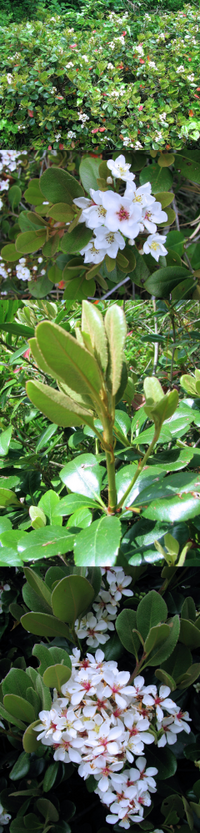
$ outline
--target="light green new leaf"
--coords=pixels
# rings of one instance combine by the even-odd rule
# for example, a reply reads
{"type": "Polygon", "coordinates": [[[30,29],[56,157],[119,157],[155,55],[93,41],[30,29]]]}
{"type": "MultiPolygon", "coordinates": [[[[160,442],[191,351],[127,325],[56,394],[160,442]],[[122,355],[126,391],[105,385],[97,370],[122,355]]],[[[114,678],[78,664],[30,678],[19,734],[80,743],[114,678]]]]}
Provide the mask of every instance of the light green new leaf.
{"type": "Polygon", "coordinates": [[[82,408],[77,403],[61,392],[39,382],[31,381],[26,382],[26,388],[27,394],[32,403],[50,420],[54,423],[63,427],[79,426],[85,424],[89,425],[94,431],[94,421],[92,415],[86,409],[82,408]]]}
{"type": "Polygon", "coordinates": [[[43,678],[44,684],[50,688],[55,688],[62,695],[61,687],[64,683],[68,681],[71,675],[71,671],[66,665],[56,664],[48,667],[43,674],[43,678]]]}
{"type": "MultiPolygon", "coordinates": [[[[39,727],[41,723],[40,719],[39,719],[30,723],[30,724],[25,731],[23,735],[22,741],[25,752],[29,753],[29,754],[33,752],[37,754],[38,752],[43,750],[43,755],[45,752],[45,748],[41,741],[37,741],[37,734],[34,730],[35,725],[39,727]]],[[[38,735],[40,730],[38,729],[38,735]]]]}
{"type": "Polygon", "coordinates": [[[122,367],[124,359],[124,347],[127,331],[126,321],[123,309],[116,305],[109,307],[106,313],[104,322],[109,348],[109,354],[110,376],[112,387],[112,394],[114,397],[119,388],[121,380],[122,367]]]}
{"type": "Polygon", "coordinates": [[[82,332],[86,333],[90,336],[92,349],[95,357],[103,372],[105,372],[107,367],[108,359],[107,341],[104,326],[103,316],[97,308],[85,300],[83,300],[82,307],[82,332]]]}
{"type": "Polygon", "coordinates": [[[28,723],[32,722],[35,718],[35,712],[33,706],[23,698],[17,695],[13,694],[6,694],[3,699],[3,704],[8,711],[14,716],[28,723]]]}
{"type": "Polygon", "coordinates": [[[51,322],[45,321],[38,325],[36,329],[36,336],[38,345],[45,360],[51,369],[52,376],[62,383],[63,382],[70,386],[76,392],[89,395],[96,398],[102,386],[103,380],[102,374],[94,357],[83,347],[78,343],[76,339],[67,332],[61,327],[51,322]]]}
{"type": "Polygon", "coordinates": [[[6,456],[8,452],[12,435],[13,428],[12,424],[10,427],[1,432],[0,437],[0,456],[6,456]]]}

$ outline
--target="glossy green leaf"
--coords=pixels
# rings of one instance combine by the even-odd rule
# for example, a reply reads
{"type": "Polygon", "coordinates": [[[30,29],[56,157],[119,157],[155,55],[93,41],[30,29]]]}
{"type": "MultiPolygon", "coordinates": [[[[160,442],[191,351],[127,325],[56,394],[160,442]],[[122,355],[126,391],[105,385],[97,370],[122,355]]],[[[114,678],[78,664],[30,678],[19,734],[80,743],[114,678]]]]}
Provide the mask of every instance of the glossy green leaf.
{"type": "Polygon", "coordinates": [[[59,766],[59,761],[55,761],[51,764],[50,764],[45,773],[42,786],[45,793],[50,791],[55,783],[58,772],[59,766]]]}
{"type": "Polygon", "coordinates": [[[177,643],[179,637],[180,629],[180,622],[179,617],[180,616],[176,615],[172,618],[167,620],[166,624],[169,628],[169,633],[164,642],[162,643],[157,643],[148,656],[147,662],[148,666],[152,666],[157,665],[165,661],[170,655],[173,651],[177,643]]]}
{"type": "Polygon", "coordinates": [[[30,612],[30,613],[24,614],[21,618],[21,624],[28,632],[33,633],[37,635],[44,636],[51,636],[55,637],[57,636],[61,636],[73,642],[75,642],[71,634],[67,625],[59,620],[55,617],[47,614],[30,612]]]}
{"type": "Polygon", "coordinates": [[[24,574],[26,578],[27,581],[36,593],[43,598],[44,598],[46,603],[51,607],[51,594],[48,588],[45,583],[31,568],[27,567],[28,568],[24,568],[24,574]]]}
{"type": "Polygon", "coordinates": [[[115,516],[103,516],[98,520],[93,522],[90,527],[81,531],[75,540],[74,547],[74,558],[76,566],[110,566],[115,565],[120,544],[121,530],[121,525],[119,519],[115,516]]]}
{"type": "Polygon", "coordinates": [[[59,819],[59,814],[56,808],[50,800],[43,798],[39,798],[36,802],[36,806],[39,811],[44,817],[44,818],[53,822],[57,822],[59,819]]]}
{"type": "Polygon", "coordinates": [[[122,368],[124,357],[124,345],[127,332],[126,320],[123,309],[116,305],[114,305],[107,309],[104,322],[109,348],[109,372],[112,389],[112,395],[115,396],[120,385],[122,368]]]}
{"type": "Polygon", "coordinates": [[[9,672],[3,680],[2,683],[2,689],[3,695],[15,693],[20,697],[26,699],[26,694],[27,690],[30,685],[30,680],[25,671],[19,668],[11,668],[9,672]]]}
{"type": "MultiPolygon", "coordinates": [[[[22,589],[22,594],[23,600],[27,608],[35,612],[52,613],[51,607],[45,600],[42,596],[35,592],[28,582],[24,582],[22,589]]],[[[21,615],[26,611],[22,610],[21,615]]]]}
{"type": "Polygon", "coordinates": [[[18,544],[18,550],[24,560],[34,560],[52,555],[64,554],[73,548],[74,537],[65,527],[59,528],[58,526],[52,527],[48,526],[39,530],[34,530],[29,533],[23,533],[18,544]]]}
{"type": "Polygon", "coordinates": [[[187,688],[191,685],[193,685],[195,681],[199,679],[200,673],[200,663],[193,663],[188,669],[182,680],[179,683],[179,688],[182,690],[187,688]]]}
{"type": "Polygon", "coordinates": [[[175,691],[177,686],[176,687],[176,683],[172,676],[168,674],[165,670],[161,668],[162,669],[158,668],[160,669],[156,669],[154,673],[155,673],[156,678],[163,684],[167,686],[172,690],[170,691],[175,691]]]}
{"type": "Polygon", "coordinates": [[[184,645],[179,641],[169,658],[164,662],[162,666],[164,670],[172,676],[177,683],[178,683],[187,670],[190,665],[192,661],[192,656],[190,650],[184,645]]]}
{"type": "Polygon", "coordinates": [[[136,612],[128,609],[123,609],[117,617],[115,625],[117,632],[121,642],[125,649],[131,653],[137,658],[140,645],[140,641],[136,633],[134,632],[136,628],[136,612]]]}
{"type": "Polygon", "coordinates": [[[176,758],[174,754],[170,749],[166,748],[159,748],[151,745],[148,749],[148,765],[156,767],[158,771],[156,778],[158,780],[165,780],[171,777],[176,773],[177,767],[177,762],[176,758]]]}
{"type": "Polygon", "coordinates": [[[155,499],[143,513],[143,517],[152,520],[166,521],[172,523],[189,520],[199,514],[200,510],[199,499],[189,494],[185,495],[184,494],[179,497],[177,496],[164,502],[163,500],[155,499]]]}
{"type": "Polygon", "coordinates": [[[28,773],[30,768],[30,757],[26,752],[22,752],[19,756],[16,762],[12,768],[9,774],[9,776],[13,781],[18,780],[25,777],[28,773]]]}
{"type": "Polygon", "coordinates": [[[141,600],[138,606],[136,615],[137,627],[141,633],[144,639],[146,639],[150,629],[158,624],[162,622],[166,622],[167,616],[167,606],[164,600],[156,590],[152,590],[141,600]]]}
{"type": "Polygon", "coordinates": [[[180,629],[180,636],[179,638],[181,643],[192,649],[196,649],[196,648],[200,647],[200,631],[193,623],[188,620],[181,618],[180,629]]]}
{"type": "Polygon", "coordinates": [[[191,596],[187,596],[185,600],[181,609],[181,618],[186,619],[192,620],[195,624],[196,616],[196,609],[193,598],[191,596]]]}
{"type": "Polygon", "coordinates": [[[150,654],[153,650],[161,644],[165,643],[165,641],[169,635],[169,626],[165,624],[159,624],[156,626],[151,628],[146,638],[144,646],[144,650],[146,654],[150,654]]]}
{"type": "Polygon", "coordinates": [[[81,494],[69,494],[60,500],[54,512],[54,516],[58,516],[69,515],[76,511],[78,509],[83,507],[94,508],[99,508],[99,503],[91,498],[81,494]]]}
{"type": "Polygon", "coordinates": [[[80,455],[65,466],[60,472],[60,477],[63,483],[73,492],[75,492],[83,496],[94,499],[100,495],[102,480],[106,470],[97,462],[95,455],[87,453],[80,455]]]}
{"type": "Polygon", "coordinates": [[[75,620],[79,618],[82,613],[90,607],[94,598],[94,591],[88,580],[81,576],[75,575],[71,575],[62,579],[57,585],[53,591],[51,598],[51,601],[54,615],[71,625],[74,625],[75,620]]]}
{"type": "Polygon", "coordinates": [[[54,513],[59,504],[59,498],[58,494],[54,491],[50,489],[43,495],[39,502],[39,506],[43,511],[49,520],[51,525],[57,523],[62,526],[62,521],[60,521],[59,516],[55,517],[54,513]]]}

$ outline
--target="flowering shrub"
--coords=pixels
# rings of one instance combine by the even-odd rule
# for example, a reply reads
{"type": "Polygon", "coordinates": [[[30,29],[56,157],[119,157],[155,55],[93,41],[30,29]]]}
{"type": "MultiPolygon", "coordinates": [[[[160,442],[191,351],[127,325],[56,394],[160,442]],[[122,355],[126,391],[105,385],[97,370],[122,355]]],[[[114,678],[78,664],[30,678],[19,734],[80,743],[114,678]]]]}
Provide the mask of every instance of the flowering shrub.
{"type": "MultiPolygon", "coordinates": [[[[29,282],[28,287],[34,297],[42,297],[50,291],[52,282],[65,289],[64,299],[81,299],[94,296],[96,280],[102,289],[108,289],[107,278],[119,286],[130,279],[137,285],[158,297],[168,297],[171,292],[173,300],[185,297],[199,297],[199,246],[194,243],[187,248],[190,260],[184,250],[184,238],[179,226],[178,213],[174,193],[168,189],[173,185],[173,176],[170,169],[173,164],[175,177],[182,171],[186,177],[199,180],[200,173],[199,156],[192,160],[192,154],[186,150],[178,154],[160,153],[157,160],[145,168],[146,157],[139,152],[128,156],[128,162],[123,154],[114,153],[113,158],[106,161],[90,156],[78,161],[78,174],[76,180],[68,171],[75,167],[73,162],[64,171],[56,158],[57,165],[53,165],[54,157],[50,157],[50,164],[39,179],[31,179],[23,195],[31,208],[35,205],[35,212],[26,209],[21,201],[23,189],[18,185],[9,185],[11,174],[7,175],[8,166],[5,155],[5,174],[0,187],[9,195],[2,202],[2,228],[13,242],[3,246],[1,253],[1,278],[6,279],[5,288],[12,290],[16,287],[16,280],[29,282]],[[140,169],[138,189],[134,181],[136,175],[130,171],[131,161],[136,170],[140,169]],[[167,235],[161,236],[157,230],[157,222],[163,228],[167,227],[167,235]],[[39,257],[28,259],[23,255],[39,252],[39,257]],[[175,222],[177,232],[170,234],[168,228],[175,222]],[[161,268],[155,271],[154,261],[158,262],[162,257],[161,268]],[[80,179],[90,198],[85,197],[80,179]],[[22,206],[23,210],[17,214],[14,210],[22,206]],[[128,277],[123,282],[124,274],[128,273],[128,277]],[[12,215],[17,221],[12,224],[12,215]],[[6,269],[6,261],[11,264],[6,269]],[[173,209],[169,206],[173,201],[173,209]]],[[[197,228],[190,236],[195,239],[199,227],[197,218],[197,228]]],[[[158,153],[151,151],[154,159],[158,153]]]]}
{"type": "Polygon", "coordinates": [[[94,19],[94,7],[91,20],[84,11],[76,15],[75,11],[53,16],[46,12],[44,20],[33,20],[18,24],[11,24],[0,29],[1,51],[0,88],[1,114],[0,127],[1,143],[13,148],[30,147],[48,149],[49,142],[56,149],[61,144],[68,149],[76,148],[88,152],[97,141],[103,150],[116,148],[120,150],[127,147],[135,149],[164,148],[168,145],[179,150],[188,140],[194,144],[200,138],[199,84],[198,63],[199,44],[198,11],[195,6],[187,4],[177,13],[172,12],[145,14],[142,19],[129,8],[121,17],[112,10],[105,18],[101,10],[94,19]]]}
{"type": "MultiPolygon", "coordinates": [[[[143,676],[134,677],[134,685],[130,685],[130,672],[119,671],[115,661],[104,662],[104,652],[98,649],[94,656],[88,653],[82,661],[80,651],[75,647],[70,658],[72,665],[72,672],[69,682],[60,687],[63,697],[59,697],[55,688],[52,709],[38,713],[42,724],[34,727],[38,738],[45,746],[52,746],[55,750],[53,756],[55,761],[71,762],[78,764],[78,774],[86,780],[92,774],[98,785],[95,792],[111,812],[106,817],[106,821],[111,824],[119,823],[119,827],[129,829],[131,822],[140,823],[144,816],[144,808],[151,805],[150,793],[156,793],[156,783],[153,776],[157,775],[158,771],[156,767],[148,767],[144,754],[144,747],[157,741],[158,747],[176,743],[178,733],[183,731],[190,732],[188,712],[182,712],[173,700],[169,699],[170,687],[162,685],[158,691],[155,685],[146,686],[143,676]],[[127,763],[135,764],[127,769],[127,763]]],[[[107,571],[108,578],[114,585],[115,569],[112,574],[107,571]]]]}
{"type": "Polygon", "coordinates": [[[88,831],[109,829],[112,824],[115,830],[128,829],[133,825],[157,833],[156,823],[162,824],[165,832],[172,823],[174,833],[178,833],[180,821],[190,814],[190,830],[196,830],[195,821],[199,814],[199,783],[194,769],[198,762],[198,682],[200,670],[199,655],[199,588],[197,571],[186,570],[187,591],[182,571],[178,570],[175,583],[173,569],[164,575],[154,568],[143,576],[142,571],[123,567],[78,570],[56,558],[46,572],[44,561],[24,570],[25,578],[17,568],[11,582],[9,612],[16,622],[17,615],[22,643],[26,630],[25,652],[29,665],[22,668],[18,658],[3,677],[0,730],[11,783],[1,778],[1,798],[5,825],[11,817],[10,833],[31,826],[47,832],[50,821],[53,833],[78,833],[82,812],[87,812],[87,794],[93,792],[101,801],[95,805],[94,827],[90,827],[91,815],[90,811],[88,831]],[[109,618],[115,610],[115,627],[103,651],[90,642],[90,651],[87,650],[88,636],[80,647],[78,632],[83,613],[89,624],[91,602],[99,620],[103,610],[109,618]],[[86,786],[81,793],[84,806],[78,800],[78,816],[73,801],[63,799],[63,792],[76,800],[80,789],[76,774],[86,786]],[[176,596],[180,609],[179,613],[171,613],[176,596]],[[43,637],[41,642],[34,644],[32,636],[35,632],[43,637]],[[31,649],[33,659],[40,661],[37,669],[30,664],[31,649]],[[53,617],[47,612],[50,598],[54,609],[53,617]],[[14,751],[11,762],[9,743],[13,743],[14,751]],[[14,791],[12,781],[18,781],[18,792],[14,791]],[[37,612],[23,612],[37,605],[37,612]],[[25,799],[21,816],[21,794],[25,799]],[[40,813],[46,818],[41,822],[40,813]],[[140,673],[146,667],[145,676],[140,673]],[[189,704],[192,714],[186,709],[189,704]]]}

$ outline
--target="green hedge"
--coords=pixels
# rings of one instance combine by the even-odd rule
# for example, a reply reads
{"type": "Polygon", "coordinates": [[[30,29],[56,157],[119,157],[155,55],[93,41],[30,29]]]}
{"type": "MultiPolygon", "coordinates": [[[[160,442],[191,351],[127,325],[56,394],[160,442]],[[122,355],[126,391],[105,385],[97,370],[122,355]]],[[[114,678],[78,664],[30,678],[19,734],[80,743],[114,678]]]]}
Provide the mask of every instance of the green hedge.
{"type": "Polygon", "coordinates": [[[0,141],[2,147],[47,149],[50,143],[54,149],[60,144],[69,149],[77,148],[87,152],[98,142],[102,150],[115,148],[154,149],[169,147],[180,149],[187,141],[196,146],[200,136],[199,78],[198,63],[199,47],[198,12],[194,5],[185,5],[183,11],[148,15],[147,11],[142,18],[132,11],[126,11],[121,18],[114,11],[106,16],[97,9],[95,14],[90,0],[77,16],[73,10],[61,16],[42,11],[39,20],[0,27],[0,141]]]}

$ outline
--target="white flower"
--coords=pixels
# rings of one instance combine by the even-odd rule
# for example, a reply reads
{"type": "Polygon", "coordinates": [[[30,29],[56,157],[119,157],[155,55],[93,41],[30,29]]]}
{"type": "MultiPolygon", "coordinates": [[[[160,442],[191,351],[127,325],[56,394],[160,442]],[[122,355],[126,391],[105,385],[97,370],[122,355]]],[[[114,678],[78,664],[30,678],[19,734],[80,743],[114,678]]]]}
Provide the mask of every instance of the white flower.
{"type": "MultiPolygon", "coordinates": [[[[148,207],[153,204],[155,204],[155,197],[151,193],[151,184],[148,182],[136,189],[135,183],[127,183],[124,195],[126,198],[131,200],[135,204],[140,204],[141,208],[148,207]]],[[[143,211],[141,216],[142,218],[143,211]]]]}
{"type": "Polygon", "coordinates": [[[95,244],[96,240],[92,239],[81,251],[80,249],[80,254],[85,255],[84,262],[92,262],[97,264],[102,262],[108,250],[99,248],[95,244]]]}
{"type": "Polygon", "coordinates": [[[4,190],[8,190],[10,186],[10,182],[8,178],[7,180],[1,181],[0,184],[0,192],[4,190]]]}
{"type": "Polygon", "coordinates": [[[102,192],[102,202],[103,206],[106,210],[105,224],[110,231],[115,231],[120,230],[125,236],[133,238],[137,236],[140,230],[138,220],[141,220],[141,210],[140,206],[131,203],[129,199],[122,197],[118,194],[111,191],[102,192]]]}
{"type": "Polygon", "coordinates": [[[181,65],[177,68],[176,73],[179,73],[184,71],[184,67],[185,66],[181,65]]]}
{"type": "Polygon", "coordinates": [[[104,644],[110,638],[101,632],[107,630],[107,624],[103,619],[97,620],[95,616],[90,612],[81,620],[80,627],[78,627],[78,620],[76,620],[75,625],[77,636],[81,639],[87,638],[86,644],[91,645],[89,646],[97,647],[99,643],[104,644]]]}
{"type": "Polygon", "coordinates": [[[131,165],[126,163],[125,158],[122,154],[120,155],[119,155],[115,161],[111,159],[107,161],[107,166],[111,171],[112,175],[124,181],[131,181],[135,179],[135,175],[129,171],[131,165]]]}
{"type": "Polygon", "coordinates": [[[13,78],[14,77],[10,74],[7,74],[7,82],[8,84],[12,84],[13,78]]]}
{"type": "Polygon", "coordinates": [[[27,267],[21,266],[20,267],[18,263],[16,266],[16,272],[17,278],[23,281],[28,280],[30,279],[31,275],[30,271],[27,267]]]}
{"type": "Polygon", "coordinates": [[[143,253],[147,254],[150,253],[154,258],[158,263],[158,261],[160,256],[162,256],[168,253],[167,250],[163,244],[164,244],[166,240],[166,236],[162,236],[156,233],[149,236],[143,245],[143,253]]]}
{"type": "Polygon", "coordinates": [[[0,825],[6,825],[12,817],[10,816],[12,815],[7,814],[5,809],[3,807],[1,803],[0,804],[0,825]]]}
{"type": "Polygon", "coordinates": [[[90,189],[91,199],[88,199],[83,197],[72,200],[78,207],[84,208],[78,222],[85,222],[87,228],[95,229],[105,223],[106,214],[106,210],[102,202],[103,192],[97,191],[90,189]]]}
{"type": "Polygon", "coordinates": [[[154,705],[156,708],[156,714],[158,721],[162,721],[164,716],[163,709],[167,711],[173,715],[177,710],[177,706],[171,698],[168,698],[168,694],[170,693],[170,687],[163,685],[161,685],[158,696],[157,687],[155,686],[150,687],[152,693],[150,695],[147,691],[143,697],[142,701],[145,705],[150,706],[154,705]],[[155,692],[152,692],[153,687],[155,692]]]}
{"type": "Polygon", "coordinates": [[[95,231],[95,236],[97,240],[98,247],[105,249],[106,247],[107,252],[111,258],[115,258],[119,249],[123,250],[125,246],[125,241],[120,232],[112,232],[102,226],[95,231]]]}
{"type": "Polygon", "coordinates": [[[107,684],[105,688],[105,696],[110,696],[114,697],[115,701],[120,708],[126,708],[128,702],[124,699],[123,695],[128,696],[132,696],[133,692],[133,686],[126,686],[130,676],[129,672],[125,672],[121,671],[116,674],[109,670],[106,670],[104,674],[104,679],[107,684]]]}
{"type": "Polygon", "coordinates": [[[166,212],[162,210],[161,204],[155,201],[152,209],[148,206],[142,210],[142,223],[145,228],[152,234],[153,234],[157,231],[157,227],[156,223],[160,223],[164,222],[168,220],[168,216],[166,212]]]}

